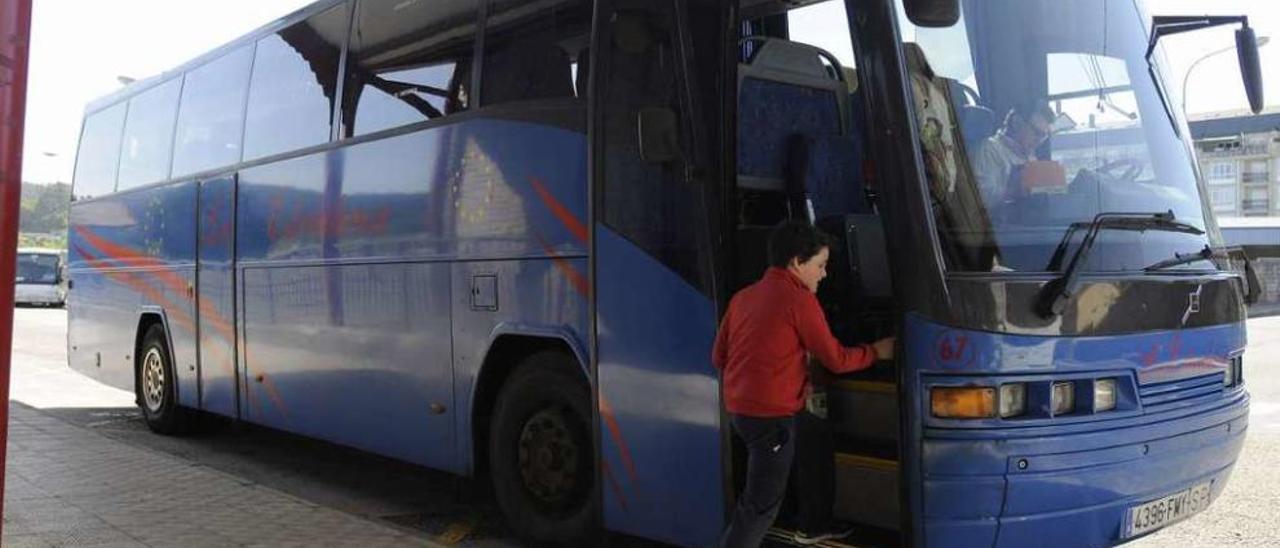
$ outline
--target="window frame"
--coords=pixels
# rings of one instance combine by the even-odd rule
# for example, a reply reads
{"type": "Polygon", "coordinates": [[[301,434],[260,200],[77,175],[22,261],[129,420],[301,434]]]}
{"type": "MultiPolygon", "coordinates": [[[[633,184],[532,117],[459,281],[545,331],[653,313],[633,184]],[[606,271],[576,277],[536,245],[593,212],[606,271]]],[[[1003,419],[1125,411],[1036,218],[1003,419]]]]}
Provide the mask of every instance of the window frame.
{"type": "Polygon", "coordinates": [[[120,155],[120,151],[123,145],[124,128],[128,118],[129,101],[125,99],[106,105],[87,113],[83,116],[80,134],[77,144],[76,160],[72,172],[71,197],[72,202],[92,200],[115,194],[118,182],[120,155]],[[77,194],[77,188],[81,184],[79,171],[84,160],[83,149],[84,141],[91,117],[104,114],[117,107],[122,109],[116,142],[115,162],[109,190],[102,194],[81,198],[77,194]]]}
{"type": "MultiPolygon", "coordinates": [[[[466,111],[349,137],[342,137],[341,112],[345,105],[346,65],[349,61],[352,27],[361,5],[368,0],[335,0],[314,4],[250,33],[241,36],[164,73],[165,80],[119,97],[113,97],[111,102],[96,102],[89,104],[92,110],[83,117],[73,174],[80,165],[82,156],[79,144],[84,137],[83,121],[96,114],[123,105],[126,122],[130,100],[150,89],[178,78],[180,89],[170,146],[168,175],[165,179],[118,190],[120,154],[117,150],[115,174],[110,193],[79,199],[75,197],[75,180],[73,176],[73,201],[89,201],[127,192],[131,192],[184,180],[197,180],[291,158],[464,121],[479,117],[549,108],[580,107],[585,111],[590,98],[585,96],[545,98],[521,101],[486,104],[483,100],[484,71],[483,62],[486,43],[488,12],[492,0],[474,0],[476,19],[473,36],[471,85],[474,98],[466,111]],[[330,114],[330,132],[324,141],[302,148],[286,150],[246,160],[245,138],[250,90],[259,41],[340,6],[346,6],[347,33],[341,42],[336,87],[337,96],[330,114]],[[189,75],[226,56],[238,53],[242,49],[247,49],[250,57],[248,76],[245,81],[243,105],[239,115],[239,135],[240,149],[236,161],[200,167],[195,170],[179,173],[177,169],[178,133],[189,75]]],[[[124,121],[120,128],[120,146],[123,146],[124,121]]],[[[597,7],[592,4],[592,18],[597,7]]]]}
{"type": "Polygon", "coordinates": [[[116,176],[113,190],[113,194],[170,180],[172,176],[172,172],[177,133],[178,117],[181,105],[181,100],[186,81],[184,73],[164,80],[137,93],[132,95],[124,102],[128,105],[121,131],[120,144],[120,150],[117,160],[116,176]],[[176,97],[173,102],[167,141],[167,150],[162,158],[165,162],[162,176],[158,179],[144,179],[140,182],[131,183],[127,188],[122,188],[122,176],[124,169],[126,138],[129,134],[130,122],[134,113],[135,101],[151,92],[158,92],[166,86],[176,86],[176,97]]]}
{"type": "MultiPolygon", "coordinates": [[[[324,5],[312,11],[306,12],[305,16],[264,32],[254,34],[251,40],[253,53],[245,91],[245,104],[241,114],[240,156],[236,165],[242,165],[248,162],[262,159],[288,156],[303,150],[307,150],[335,142],[335,128],[338,124],[336,118],[343,104],[345,72],[353,20],[353,8],[360,4],[352,1],[343,1],[324,5]],[[311,20],[325,17],[334,10],[343,10],[346,16],[338,25],[346,30],[338,46],[337,57],[334,66],[333,97],[328,109],[327,130],[319,141],[299,147],[293,146],[277,150],[270,149],[264,154],[253,151],[252,158],[249,145],[250,129],[250,113],[254,105],[254,86],[258,73],[258,65],[262,51],[262,44],[274,38],[282,40],[282,34],[300,25],[305,25],[311,20]]],[[[270,84],[263,89],[272,90],[279,81],[266,80],[270,84]]],[[[285,140],[297,140],[296,136],[285,140]]],[[[269,138],[263,145],[271,143],[269,138]]],[[[270,74],[265,78],[274,78],[270,74]]]]}

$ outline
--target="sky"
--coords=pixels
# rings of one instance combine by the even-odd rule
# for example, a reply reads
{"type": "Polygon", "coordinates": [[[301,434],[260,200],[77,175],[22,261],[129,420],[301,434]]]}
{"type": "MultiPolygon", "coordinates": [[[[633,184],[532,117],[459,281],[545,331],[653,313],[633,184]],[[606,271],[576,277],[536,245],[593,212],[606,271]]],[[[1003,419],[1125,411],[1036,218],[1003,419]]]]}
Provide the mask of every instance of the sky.
{"type": "MultiPolygon", "coordinates": [[[[86,103],[122,88],[117,76],[141,79],[161,73],[310,3],[304,0],[33,0],[34,6],[26,123],[23,180],[37,183],[70,182],[81,120],[86,103]]],[[[1278,41],[1260,49],[1264,82],[1270,83],[1267,105],[1280,105],[1280,2],[1256,0],[1149,0],[1148,7],[1152,14],[1247,14],[1258,35],[1274,37],[1278,41]]],[[[1248,108],[1233,50],[1214,56],[1197,66],[1187,88],[1187,110],[1193,113],[1248,108]]],[[[1187,68],[1200,56],[1235,44],[1231,27],[1171,36],[1163,40],[1172,69],[1170,76],[1173,85],[1180,85],[1187,68]]],[[[841,21],[822,13],[822,9],[842,9],[833,2],[813,8],[818,19],[841,21]]]]}
{"type": "Polygon", "coordinates": [[[304,0],[33,0],[32,41],[29,66],[27,110],[24,141],[23,180],[37,183],[70,182],[82,116],[87,103],[122,88],[117,76],[141,79],[166,71],[310,3],[304,0]]]}

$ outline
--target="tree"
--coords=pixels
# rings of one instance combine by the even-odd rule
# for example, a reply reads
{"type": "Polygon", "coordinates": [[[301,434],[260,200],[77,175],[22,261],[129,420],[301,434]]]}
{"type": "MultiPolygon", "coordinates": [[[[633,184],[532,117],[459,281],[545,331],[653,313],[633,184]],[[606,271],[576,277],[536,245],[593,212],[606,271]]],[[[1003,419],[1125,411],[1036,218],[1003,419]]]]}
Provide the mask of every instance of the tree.
{"type": "Polygon", "coordinates": [[[70,200],[70,185],[63,183],[48,184],[44,185],[28,183],[24,183],[22,191],[21,212],[19,224],[20,232],[27,233],[65,233],[67,229],[67,218],[70,200]]]}

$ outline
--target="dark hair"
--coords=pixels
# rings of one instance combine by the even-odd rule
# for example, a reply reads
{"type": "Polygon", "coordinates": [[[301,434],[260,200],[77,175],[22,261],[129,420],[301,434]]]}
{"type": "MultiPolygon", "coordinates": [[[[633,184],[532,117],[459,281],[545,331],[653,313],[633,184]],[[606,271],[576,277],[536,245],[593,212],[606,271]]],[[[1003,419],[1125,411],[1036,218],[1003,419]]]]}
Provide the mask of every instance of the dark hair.
{"type": "Polygon", "coordinates": [[[1004,123],[1007,126],[1015,116],[1029,123],[1033,115],[1040,115],[1049,123],[1053,123],[1057,116],[1055,112],[1051,109],[1048,103],[1042,99],[1033,99],[1018,102],[1011,108],[1007,115],[1004,123]]]}
{"type": "Polygon", "coordinates": [[[779,267],[786,267],[793,258],[805,263],[819,253],[822,249],[830,246],[830,237],[811,225],[800,221],[792,220],[786,220],[775,227],[770,234],[768,242],[768,258],[770,266],[779,267]]]}

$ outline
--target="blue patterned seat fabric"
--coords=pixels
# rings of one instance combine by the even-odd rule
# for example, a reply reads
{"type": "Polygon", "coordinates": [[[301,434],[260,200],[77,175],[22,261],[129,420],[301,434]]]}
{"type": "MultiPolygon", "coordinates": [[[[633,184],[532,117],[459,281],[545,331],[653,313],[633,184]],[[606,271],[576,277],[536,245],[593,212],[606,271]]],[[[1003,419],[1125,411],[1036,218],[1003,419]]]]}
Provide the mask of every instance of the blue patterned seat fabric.
{"type": "Polygon", "coordinates": [[[840,111],[837,97],[827,90],[753,78],[744,78],[739,92],[738,169],[739,174],[778,180],[780,184],[787,176],[788,149],[790,139],[796,135],[837,135],[841,132],[840,111]]]}
{"type": "Polygon", "coordinates": [[[845,214],[873,213],[867,200],[864,185],[862,152],[856,137],[841,135],[800,135],[794,136],[791,143],[791,174],[790,185],[793,195],[798,193],[812,204],[814,220],[845,214]]]}

